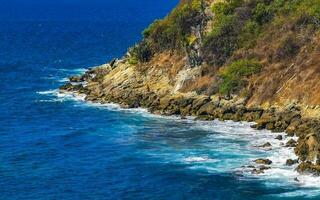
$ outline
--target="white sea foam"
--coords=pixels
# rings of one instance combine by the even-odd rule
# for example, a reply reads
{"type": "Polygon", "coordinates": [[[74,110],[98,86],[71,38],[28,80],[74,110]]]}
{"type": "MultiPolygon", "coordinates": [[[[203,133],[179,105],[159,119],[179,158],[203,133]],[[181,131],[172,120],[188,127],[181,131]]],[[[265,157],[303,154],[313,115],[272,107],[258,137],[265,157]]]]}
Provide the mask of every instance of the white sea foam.
{"type": "Polygon", "coordinates": [[[70,80],[67,78],[61,78],[63,79],[59,79],[56,81],[63,83],[68,82],[70,80]]]}
{"type": "Polygon", "coordinates": [[[58,69],[61,71],[74,73],[81,74],[87,71],[89,69],[83,68],[79,68],[75,69],[58,69]]]}
{"type": "Polygon", "coordinates": [[[47,96],[51,99],[47,100],[49,99],[42,100],[38,100],[38,102],[58,102],[56,101],[62,102],[68,100],[84,101],[85,99],[85,95],[78,94],[72,93],[63,93],[56,89],[54,90],[41,91],[35,92],[40,95],[47,96]]]}
{"type": "Polygon", "coordinates": [[[183,161],[188,162],[208,162],[212,163],[215,162],[219,162],[219,160],[210,158],[207,156],[189,156],[191,157],[187,157],[183,159],[183,161]]]}
{"type": "Polygon", "coordinates": [[[51,95],[59,93],[58,92],[58,90],[48,90],[46,91],[40,91],[36,92],[37,94],[44,95],[51,95]]]}

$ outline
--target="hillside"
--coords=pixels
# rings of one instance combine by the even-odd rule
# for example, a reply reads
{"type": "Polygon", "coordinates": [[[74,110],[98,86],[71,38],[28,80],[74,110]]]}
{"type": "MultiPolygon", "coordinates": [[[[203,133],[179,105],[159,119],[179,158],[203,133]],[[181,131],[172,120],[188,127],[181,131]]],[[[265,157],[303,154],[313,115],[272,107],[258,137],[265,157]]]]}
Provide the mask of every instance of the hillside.
{"type": "Polygon", "coordinates": [[[140,62],[141,66],[158,59],[158,53],[166,53],[174,56],[180,56],[186,59],[183,67],[177,65],[173,66],[178,72],[182,68],[188,68],[198,67],[201,72],[198,78],[186,81],[181,86],[180,91],[184,92],[195,91],[199,94],[212,95],[216,94],[225,95],[238,95],[249,98],[248,105],[261,105],[265,108],[272,106],[282,106],[293,103],[297,103],[310,108],[306,110],[306,115],[315,115],[319,113],[315,107],[319,108],[320,100],[319,90],[320,86],[320,49],[319,31],[320,21],[320,1],[316,0],[292,1],[253,0],[247,1],[236,0],[228,1],[206,1],[195,0],[191,1],[181,1],[180,5],[169,15],[163,20],[157,21],[144,31],[144,40],[131,50],[131,63],[140,62]],[[258,69],[241,74],[241,70],[251,63],[259,63],[258,69]]]}
{"type": "Polygon", "coordinates": [[[162,114],[178,114],[182,116],[195,115],[199,119],[208,120],[218,118],[224,120],[232,120],[257,121],[257,129],[266,128],[276,132],[286,131],[289,137],[295,135],[299,137],[299,141],[287,145],[296,146],[296,153],[299,157],[299,170],[320,174],[320,39],[320,0],[181,0],[175,9],[163,19],[157,20],[143,32],[143,40],[128,50],[127,54],[121,59],[116,59],[107,64],[90,70],[80,77],[70,77],[71,82],[61,88],[65,91],[73,91],[84,94],[87,100],[103,103],[115,102],[127,107],[146,107],[152,112],[162,114]]]}

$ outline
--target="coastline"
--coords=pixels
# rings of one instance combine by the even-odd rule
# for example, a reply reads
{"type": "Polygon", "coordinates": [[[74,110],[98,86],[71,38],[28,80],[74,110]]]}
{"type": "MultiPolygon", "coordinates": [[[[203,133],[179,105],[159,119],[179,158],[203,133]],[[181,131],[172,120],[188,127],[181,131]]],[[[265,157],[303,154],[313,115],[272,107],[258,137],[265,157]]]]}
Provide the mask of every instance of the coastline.
{"type": "MultiPolygon", "coordinates": [[[[120,87],[113,89],[117,92],[111,91],[98,92],[96,89],[103,86],[103,80],[107,74],[117,67],[117,64],[112,67],[110,63],[102,66],[91,69],[82,75],[70,77],[70,81],[59,89],[62,92],[70,92],[78,95],[82,95],[85,101],[102,104],[111,103],[119,104],[123,109],[132,108],[142,108],[147,109],[150,113],[159,115],[172,116],[172,115],[179,116],[184,120],[188,116],[192,116],[196,120],[209,121],[217,119],[222,121],[229,120],[237,122],[241,121],[256,122],[251,127],[258,130],[266,129],[274,133],[274,139],[278,140],[283,148],[293,148],[298,159],[287,158],[286,165],[295,167],[300,174],[320,175],[319,164],[317,158],[318,144],[317,131],[319,131],[320,124],[318,119],[308,118],[304,118],[301,114],[299,106],[295,105],[291,105],[281,110],[277,110],[277,108],[263,109],[260,107],[246,107],[246,99],[235,98],[227,100],[219,97],[189,94],[169,94],[161,96],[147,87],[145,87],[137,92],[130,87],[124,89],[120,87]]],[[[270,160],[266,159],[258,159],[255,163],[260,163],[262,167],[253,168],[249,171],[254,174],[262,174],[271,168],[268,167],[270,160]]],[[[258,148],[272,148],[271,142],[266,141],[267,142],[258,148]]]]}

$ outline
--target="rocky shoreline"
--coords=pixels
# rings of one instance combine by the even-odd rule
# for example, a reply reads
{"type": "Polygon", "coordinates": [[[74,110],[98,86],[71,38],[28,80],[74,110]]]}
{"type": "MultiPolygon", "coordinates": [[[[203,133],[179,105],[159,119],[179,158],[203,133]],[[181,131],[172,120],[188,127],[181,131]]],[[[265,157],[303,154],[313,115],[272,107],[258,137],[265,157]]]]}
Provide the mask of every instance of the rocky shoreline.
{"type": "MultiPolygon", "coordinates": [[[[294,147],[298,160],[288,159],[286,165],[292,165],[299,163],[296,170],[301,173],[309,173],[315,175],[320,175],[320,119],[305,118],[302,116],[300,106],[293,104],[281,109],[277,108],[263,109],[258,106],[249,108],[246,104],[246,99],[236,97],[228,99],[222,98],[218,96],[210,96],[182,93],[160,93],[149,88],[147,84],[142,81],[137,80],[128,82],[128,84],[119,84],[110,88],[110,85],[106,86],[105,79],[108,74],[120,65],[128,64],[122,60],[114,60],[108,64],[88,70],[86,73],[80,76],[74,76],[69,78],[70,81],[60,88],[60,92],[70,92],[85,95],[85,100],[101,104],[110,103],[117,103],[126,108],[136,108],[138,107],[147,108],[151,113],[165,115],[180,115],[183,119],[187,116],[195,116],[197,120],[215,120],[213,119],[240,121],[257,122],[251,127],[259,130],[264,129],[268,129],[275,133],[275,139],[279,140],[283,140],[282,136],[276,133],[286,132],[286,137],[298,136],[298,140],[290,139],[287,143],[283,143],[283,147],[287,148],[294,147]]],[[[258,168],[253,168],[252,173],[262,173],[270,167],[264,167],[271,164],[272,160],[259,159],[254,162],[263,165],[258,168]]],[[[272,146],[267,142],[264,146],[272,146]]]]}

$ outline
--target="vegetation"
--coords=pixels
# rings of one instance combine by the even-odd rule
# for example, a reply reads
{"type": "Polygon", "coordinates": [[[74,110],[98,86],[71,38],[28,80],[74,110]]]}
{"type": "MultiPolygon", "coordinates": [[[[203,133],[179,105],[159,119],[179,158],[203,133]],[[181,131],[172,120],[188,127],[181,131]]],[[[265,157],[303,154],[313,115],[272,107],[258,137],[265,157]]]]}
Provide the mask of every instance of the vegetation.
{"type": "Polygon", "coordinates": [[[147,62],[151,59],[153,52],[152,52],[150,43],[147,41],[143,41],[133,47],[129,49],[130,57],[130,61],[129,59],[130,64],[136,64],[139,62],[147,62]]]}
{"type": "Polygon", "coordinates": [[[247,78],[257,73],[261,70],[261,65],[257,60],[251,59],[241,59],[243,60],[239,60],[232,63],[227,67],[222,70],[221,69],[220,75],[223,81],[220,85],[220,93],[221,93],[228,96],[233,92],[235,92],[239,90],[243,87],[244,87],[246,82],[246,78],[247,78]]]}
{"type": "Polygon", "coordinates": [[[157,20],[153,23],[146,29],[143,32],[143,41],[131,49],[132,54],[134,57],[130,59],[134,62],[133,63],[149,61],[150,57],[155,53],[160,52],[167,50],[173,51],[176,50],[180,50],[191,43],[195,39],[191,33],[191,27],[202,23],[203,18],[202,13],[204,9],[204,0],[182,0],[178,6],[166,17],[162,20],[157,20]]]}
{"type": "Polygon", "coordinates": [[[162,20],[157,20],[146,29],[143,33],[144,38],[150,42],[152,46],[153,51],[158,51],[180,49],[186,45],[187,40],[190,36],[192,26],[200,24],[202,19],[201,14],[204,8],[204,0],[184,0],[186,1],[181,1],[177,8],[164,19],[162,20]]]}

